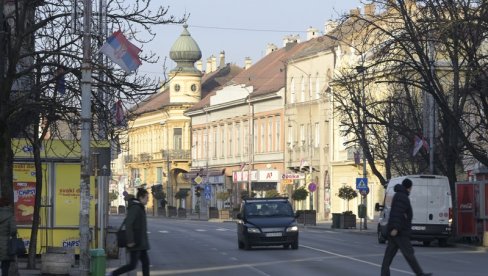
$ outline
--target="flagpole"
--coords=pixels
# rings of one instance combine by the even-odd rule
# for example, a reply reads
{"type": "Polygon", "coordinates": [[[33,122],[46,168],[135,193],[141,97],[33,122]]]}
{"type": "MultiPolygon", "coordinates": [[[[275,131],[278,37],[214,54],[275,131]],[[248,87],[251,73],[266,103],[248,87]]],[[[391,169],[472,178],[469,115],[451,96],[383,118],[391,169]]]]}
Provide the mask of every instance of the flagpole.
{"type": "Polygon", "coordinates": [[[79,217],[80,243],[80,276],[89,276],[89,267],[90,263],[89,248],[90,231],[89,227],[90,201],[90,142],[91,114],[91,92],[92,86],[91,42],[91,30],[90,32],[92,9],[92,0],[84,0],[84,13],[83,36],[83,59],[81,69],[82,73],[81,84],[82,101],[81,102],[81,164],[80,187],[80,213],[79,217]]]}
{"type": "MultiPolygon", "coordinates": [[[[434,152],[435,144],[434,140],[435,136],[435,122],[436,118],[435,113],[435,102],[432,93],[429,97],[429,108],[430,112],[429,117],[429,147],[430,145],[429,154],[429,170],[430,174],[435,174],[434,163],[434,152]]],[[[431,77],[433,80],[435,72],[434,62],[435,64],[434,55],[434,51],[433,42],[431,39],[428,46],[429,54],[429,62],[431,77]]],[[[432,92],[433,94],[433,89],[432,92]]]]}

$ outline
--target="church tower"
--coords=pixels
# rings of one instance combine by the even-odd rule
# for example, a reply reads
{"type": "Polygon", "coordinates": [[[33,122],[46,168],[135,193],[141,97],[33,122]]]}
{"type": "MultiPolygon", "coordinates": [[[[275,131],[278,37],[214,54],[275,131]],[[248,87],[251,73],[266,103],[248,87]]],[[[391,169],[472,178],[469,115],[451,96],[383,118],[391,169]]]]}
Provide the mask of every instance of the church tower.
{"type": "Polygon", "coordinates": [[[201,59],[202,55],[201,51],[197,43],[191,36],[187,29],[188,25],[183,25],[183,30],[179,38],[174,43],[170,51],[170,58],[177,63],[176,67],[170,71],[169,75],[170,81],[170,103],[196,103],[200,101],[201,97],[201,84],[202,72],[195,68],[194,63],[201,59]]]}

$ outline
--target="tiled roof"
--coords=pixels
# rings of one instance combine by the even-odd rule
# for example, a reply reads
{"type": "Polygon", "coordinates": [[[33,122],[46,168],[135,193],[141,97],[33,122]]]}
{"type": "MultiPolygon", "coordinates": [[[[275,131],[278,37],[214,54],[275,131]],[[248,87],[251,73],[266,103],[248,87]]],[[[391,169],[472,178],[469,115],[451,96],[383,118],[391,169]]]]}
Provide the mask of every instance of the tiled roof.
{"type": "MultiPolygon", "coordinates": [[[[203,99],[210,93],[226,84],[230,80],[244,69],[232,64],[227,64],[226,66],[208,74],[205,74],[202,78],[202,84],[201,95],[203,99]]],[[[130,111],[134,114],[139,115],[149,112],[155,111],[160,109],[166,106],[170,105],[169,93],[169,89],[165,89],[164,91],[150,96],[137,105],[137,106],[130,111]]]]}

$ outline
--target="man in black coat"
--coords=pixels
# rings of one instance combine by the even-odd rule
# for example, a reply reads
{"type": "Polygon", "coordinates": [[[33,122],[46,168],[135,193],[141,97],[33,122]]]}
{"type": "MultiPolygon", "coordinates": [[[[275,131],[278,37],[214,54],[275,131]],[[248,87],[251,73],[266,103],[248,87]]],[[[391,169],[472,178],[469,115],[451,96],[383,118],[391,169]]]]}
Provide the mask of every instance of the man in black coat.
{"type": "Polygon", "coordinates": [[[403,180],[401,185],[399,184],[394,187],[395,194],[393,198],[388,223],[388,243],[383,260],[381,270],[381,276],[390,276],[390,266],[394,257],[399,249],[416,275],[423,275],[425,276],[432,275],[432,273],[423,273],[423,272],[415,257],[413,248],[410,242],[411,228],[411,223],[413,216],[413,212],[409,198],[409,194],[412,188],[412,181],[407,178],[403,180]]]}

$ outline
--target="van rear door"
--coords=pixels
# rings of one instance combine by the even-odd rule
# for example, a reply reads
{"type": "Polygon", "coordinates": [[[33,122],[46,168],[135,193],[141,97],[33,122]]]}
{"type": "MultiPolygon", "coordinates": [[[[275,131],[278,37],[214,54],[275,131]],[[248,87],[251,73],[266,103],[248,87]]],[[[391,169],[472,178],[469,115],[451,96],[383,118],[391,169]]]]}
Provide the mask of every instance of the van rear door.
{"type": "Polygon", "coordinates": [[[429,187],[426,179],[412,178],[413,186],[409,197],[410,199],[413,211],[413,215],[412,224],[417,224],[424,225],[427,223],[428,217],[426,214],[427,210],[429,187]]]}
{"type": "Polygon", "coordinates": [[[428,198],[428,203],[427,222],[430,224],[447,224],[449,219],[450,197],[449,187],[447,182],[442,179],[433,179],[429,181],[428,198]]]}

